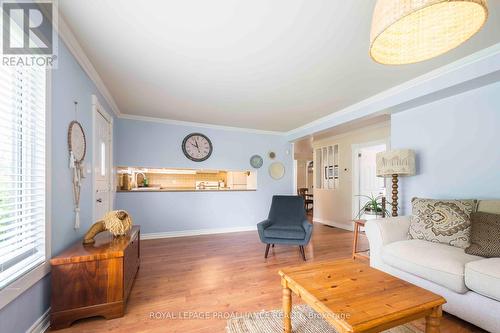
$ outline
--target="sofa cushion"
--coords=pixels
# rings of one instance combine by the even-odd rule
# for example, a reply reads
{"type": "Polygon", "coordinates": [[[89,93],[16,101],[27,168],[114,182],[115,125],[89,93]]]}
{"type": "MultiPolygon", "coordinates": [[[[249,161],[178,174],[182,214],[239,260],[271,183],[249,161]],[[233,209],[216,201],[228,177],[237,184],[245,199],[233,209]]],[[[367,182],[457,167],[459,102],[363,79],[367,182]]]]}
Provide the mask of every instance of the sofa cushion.
{"type": "Polygon", "coordinates": [[[470,262],[465,265],[465,283],[468,288],[478,293],[493,299],[500,301],[500,258],[491,258],[470,262]]]}
{"type": "Polygon", "coordinates": [[[291,239],[305,239],[305,232],[301,225],[292,225],[274,224],[264,229],[264,236],[268,238],[291,239]]]}
{"type": "Polygon", "coordinates": [[[485,257],[487,258],[500,257],[500,214],[494,214],[483,212],[474,212],[471,216],[471,245],[464,251],[469,254],[485,257]]]}
{"type": "Polygon", "coordinates": [[[393,267],[420,277],[438,284],[458,293],[464,293],[468,291],[464,279],[465,264],[471,261],[479,260],[484,258],[466,254],[463,249],[443,244],[430,242],[422,240],[404,240],[385,245],[382,249],[382,260],[387,264],[393,267]]]}
{"type": "Polygon", "coordinates": [[[409,231],[409,239],[419,239],[446,244],[462,248],[467,248],[470,244],[470,214],[476,210],[476,200],[438,200],[432,199],[412,198],[412,210],[411,221],[409,231]]]}
{"type": "Polygon", "coordinates": [[[500,214],[500,200],[480,200],[478,203],[477,211],[495,214],[500,214]]]}

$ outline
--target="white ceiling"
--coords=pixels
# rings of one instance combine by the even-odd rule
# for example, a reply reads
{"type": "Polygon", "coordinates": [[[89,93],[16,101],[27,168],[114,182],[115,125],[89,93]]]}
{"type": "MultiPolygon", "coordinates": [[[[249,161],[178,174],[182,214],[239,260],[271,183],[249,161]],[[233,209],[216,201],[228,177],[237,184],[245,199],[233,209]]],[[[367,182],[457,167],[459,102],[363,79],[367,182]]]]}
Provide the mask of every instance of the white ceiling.
{"type": "Polygon", "coordinates": [[[401,66],[384,66],[374,63],[368,56],[369,35],[372,11],[375,1],[311,0],[171,0],[59,0],[59,6],[62,14],[111,93],[122,113],[169,119],[275,131],[287,131],[334,112],[452,61],[494,44],[500,42],[500,0],[489,0],[490,17],[482,31],[460,47],[440,57],[420,64],[401,66]]]}

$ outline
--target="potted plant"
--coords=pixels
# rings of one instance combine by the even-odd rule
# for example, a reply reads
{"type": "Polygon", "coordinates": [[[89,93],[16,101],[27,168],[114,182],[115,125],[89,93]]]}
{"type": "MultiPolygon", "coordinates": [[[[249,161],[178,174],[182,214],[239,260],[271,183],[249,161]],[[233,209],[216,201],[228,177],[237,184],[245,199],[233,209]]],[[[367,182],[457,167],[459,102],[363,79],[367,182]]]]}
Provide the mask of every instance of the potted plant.
{"type": "MultiPolygon", "coordinates": [[[[356,216],[359,220],[363,214],[371,215],[382,216],[384,212],[386,216],[390,215],[389,211],[382,206],[382,201],[383,195],[376,196],[372,195],[355,195],[358,197],[364,198],[368,200],[364,204],[360,209],[356,216]]],[[[391,205],[388,201],[386,204],[391,205]]]]}

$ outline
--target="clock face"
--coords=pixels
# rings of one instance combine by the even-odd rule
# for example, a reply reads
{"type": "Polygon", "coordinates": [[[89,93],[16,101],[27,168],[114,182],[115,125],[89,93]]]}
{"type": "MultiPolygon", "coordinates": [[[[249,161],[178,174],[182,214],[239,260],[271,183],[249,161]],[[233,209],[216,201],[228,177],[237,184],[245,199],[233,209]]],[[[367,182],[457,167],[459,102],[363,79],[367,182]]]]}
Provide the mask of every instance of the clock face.
{"type": "Polygon", "coordinates": [[[182,149],[186,157],[193,161],[198,162],[204,161],[209,158],[212,153],[213,149],[212,143],[208,137],[202,134],[198,133],[192,133],[185,137],[182,144],[182,149]]]}

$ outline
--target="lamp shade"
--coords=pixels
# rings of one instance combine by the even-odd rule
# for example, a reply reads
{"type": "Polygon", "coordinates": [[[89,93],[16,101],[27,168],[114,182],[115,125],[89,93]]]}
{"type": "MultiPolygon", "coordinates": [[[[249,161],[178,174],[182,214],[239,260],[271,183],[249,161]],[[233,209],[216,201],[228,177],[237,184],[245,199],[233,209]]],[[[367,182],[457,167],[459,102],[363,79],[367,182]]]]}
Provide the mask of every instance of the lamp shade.
{"type": "Polygon", "coordinates": [[[376,155],[376,172],[378,177],[385,177],[395,175],[404,176],[408,176],[415,175],[416,171],[415,162],[415,151],[408,149],[401,149],[399,150],[395,150],[378,153],[376,155]]]}
{"type": "Polygon", "coordinates": [[[370,56],[377,62],[384,64],[406,64],[418,62],[435,57],[457,47],[478,32],[486,22],[488,15],[487,0],[378,0],[374,8],[370,40],[370,56]]]}

